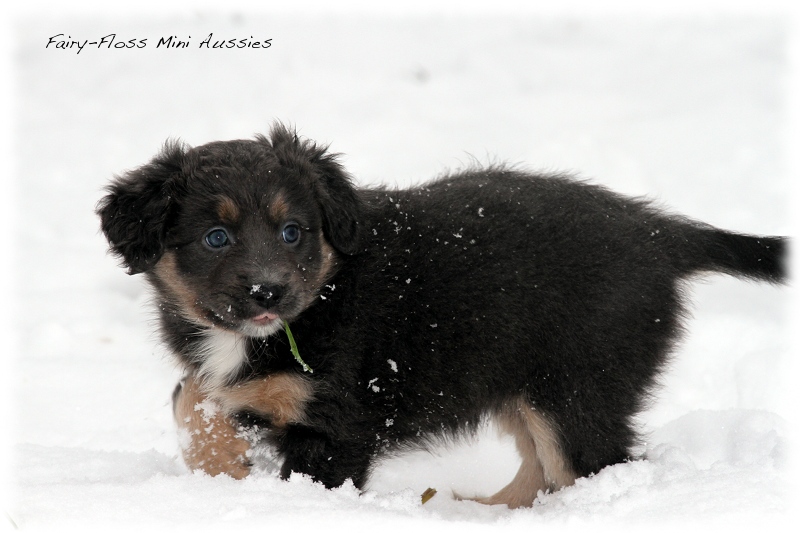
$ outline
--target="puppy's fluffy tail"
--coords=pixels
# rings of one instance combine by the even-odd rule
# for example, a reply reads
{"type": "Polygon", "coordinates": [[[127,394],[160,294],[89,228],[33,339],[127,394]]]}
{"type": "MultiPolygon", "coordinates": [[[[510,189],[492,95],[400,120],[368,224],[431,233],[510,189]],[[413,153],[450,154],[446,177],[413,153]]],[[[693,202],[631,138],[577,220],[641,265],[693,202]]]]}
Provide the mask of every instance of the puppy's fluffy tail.
{"type": "Polygon", "coordinates": [[[784,283],[787,279],[787,260],[789,240],[784,237],[747,235],[724,231],[711,227],[695,227],[688,232],[687,239],[693,252],[688,265],[690,271],[711,271],[725,273],[730,275],[775,283],[784,283]]]}

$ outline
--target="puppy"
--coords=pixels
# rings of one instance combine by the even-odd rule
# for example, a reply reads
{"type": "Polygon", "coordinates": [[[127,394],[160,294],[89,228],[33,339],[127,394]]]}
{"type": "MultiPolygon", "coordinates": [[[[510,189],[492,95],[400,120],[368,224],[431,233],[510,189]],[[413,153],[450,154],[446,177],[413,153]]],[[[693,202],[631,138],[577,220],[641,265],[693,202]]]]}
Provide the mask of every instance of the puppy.
{"type": "Polygon", "coordinates": [[[188,373],[175,393],[175,417],[184,434],[184,458],[190,467],[241,478],[249,472],[248,451],[257,433],[280,456],[282,478],[298,471],[332,488],[349,479],[363,487],[377,457],[405,447],[424,446],[446,436],[468,434],[490,416],[514,437],[523,460],[518,474],[502,491],[478,501],[515,507],[531,505],[539,491],[556,490],[609,465],[630,459],[637,438],[634,422],[680,334],[683,315],[682,283],[697,273],[718,272],[776,283],[785,279],[785,238],[740,235],[662,212],[644,200],[628,198],[564,175],[537,175],[501,167],[471,170],[405,190],[357,189],[334,155],[278,125],[268,137],[207,144],[193,149],[171,141],[150,163],[117,177],[98,206],[103,232],[130,274],[143,273],[154,290],[163,340],[188,373]],[[293,356],[283,323],[288,323],[307,370],[293,356]]]}

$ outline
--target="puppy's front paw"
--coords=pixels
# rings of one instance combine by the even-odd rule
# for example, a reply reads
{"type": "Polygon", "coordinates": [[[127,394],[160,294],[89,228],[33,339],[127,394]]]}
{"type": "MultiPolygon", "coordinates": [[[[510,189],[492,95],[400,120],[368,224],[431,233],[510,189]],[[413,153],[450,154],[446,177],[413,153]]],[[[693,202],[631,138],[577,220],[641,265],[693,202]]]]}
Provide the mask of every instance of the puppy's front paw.
{"type": "Polygon", "coordinates": [[[236,479],[242,479],[249,474],[251,465],[248,456],[250,444],[235,421],[224,414],[217,403],[203,395],[196,380],[191,375],[176,389],[173,399],[174,415],[179,429],[180,441],[184,461],[191,470],[199,469],[213,476],[224,473],[236,479]]]}

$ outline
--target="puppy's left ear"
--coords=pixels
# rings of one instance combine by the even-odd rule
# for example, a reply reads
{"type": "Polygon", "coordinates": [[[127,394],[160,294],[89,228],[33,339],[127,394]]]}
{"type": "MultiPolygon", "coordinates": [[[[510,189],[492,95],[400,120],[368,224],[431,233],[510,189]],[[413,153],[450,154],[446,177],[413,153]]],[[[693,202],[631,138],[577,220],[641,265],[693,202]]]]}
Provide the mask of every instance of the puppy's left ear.
{"type": "Polygon", "coordinates": [[[323,230],[327,238],[333,247],[342,253],[352,255],[358,253],[362,230],[360,223],[363,215],[364,205],[345,170],[335,160],[334,156],[325,154],[316,161],[316,168],[319,174],[316,191],[317,199],[321,209],[323,220],[323,230]]]}
{"type": "Polygon", "coordinates": [[[360,224],[364,214],[365,206],[354,185],[350,176],[338,162],[335,154],[331,154],[311,141],[299,138],[296,134],[279,124],[272,129],[269,141],[273,151],[281,164],[296,169],[308,180],[315,195],[322,214],[323,232],[330,244],[338,251],[347,255],[355,255],[359,250],[363,229],[360,224]]]}
{"type": "Polygon", "coordinates": [[[149,163],[117,178],[107,189],[108,193],[98,204],[96,211],[101,220],[101,227],[109,243],[111,251],[122,259],[123,264],[131,275],[147,271],[159,260],[163,253],[165,236],[169,219],[175,212],[181,166],[185,153],[184,147],[179,142],[168,142],[160,154],[149,163]]]}

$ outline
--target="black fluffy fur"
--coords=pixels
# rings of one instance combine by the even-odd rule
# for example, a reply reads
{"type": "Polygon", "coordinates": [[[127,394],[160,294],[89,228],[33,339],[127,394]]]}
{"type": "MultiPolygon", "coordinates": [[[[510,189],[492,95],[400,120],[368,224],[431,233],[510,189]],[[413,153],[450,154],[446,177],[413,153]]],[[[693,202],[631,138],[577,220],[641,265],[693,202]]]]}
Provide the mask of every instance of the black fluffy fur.
{"type": "MultiPolygon", "coordinates": [[[[337,269],[308,306],[286,312],[303,358],[314,370],[315,397],[307,407],[307,421],[273,434],[274,443],[284,460],[282,473],[303,472],[332,488],[349,478],[362,487],[377,456],[406,445],[423,444],[442,435],[467,433],[508,400],[522,396],[553,422],[573,472],[582,477],[630,458],[637,437],[632,417],[640,411],[682,328],[682,282],[698,272],[718,272],[775,283],[785,280],[786,239],[735,234],[663,212],[645,200],[629,198],[564,175],[540,175],[499,167],[473,169],[405,190],[357,189],[332,155],[278,125],[267,139],[213,143],[192,150],[172,142],[151,162],[116,179],[98,208],[111,248],[132,273],[149,272],[167,249],[186,259],[178,265],[188,278],[202,272],[203,250],[191,242],[216,223],[199,205],[222,192],[253,212],[266,208],[261,202],[275,186],[285,189],[308,221],[308,234],[319,234],[337,250],[337,269]]],[[[278,371],[302,373],[282,331],[268,338],[249,338],[248,360],[231,381],[246,380],[278,371]]],[[[163,338],[188,368],[199,365],[195,336],[204,327],[185,319],[170,301],[159,299],[163,338]]],[[[264,226],[264,239],[274,231],[264,226]]]]}

